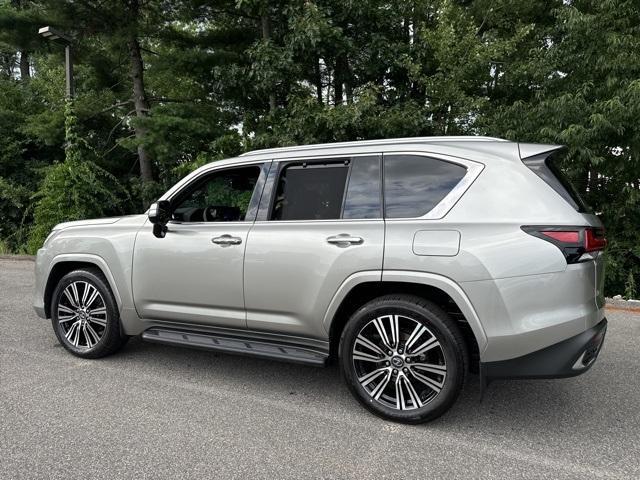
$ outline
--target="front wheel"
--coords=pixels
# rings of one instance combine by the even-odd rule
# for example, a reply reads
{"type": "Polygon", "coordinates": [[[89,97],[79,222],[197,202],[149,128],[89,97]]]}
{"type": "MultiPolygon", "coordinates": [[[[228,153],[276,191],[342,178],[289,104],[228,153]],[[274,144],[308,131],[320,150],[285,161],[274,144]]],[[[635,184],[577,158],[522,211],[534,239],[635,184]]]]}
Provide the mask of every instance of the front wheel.
{"type": "Polygon", "coordinates": [[[455,401],[461,391],[467,366],[467,354],[463,338],[457,326],[442,309],[433,303],[414,296],[404,295],[388,295],[371,301],[355,312],[346,325],[340,340],[340,362],[343,375],[350,390],[365,407],[377,415],[386,419],[403,423],[421,423],[435,419],[448,410],[455,401]]]}
{"type": "Polygon", "coordinates": [[[125,344],[128,338],[121,331],[119,314],[114,297],[105,278],[100,271],[91,269],[73,271],[67,274],[60,280],[53,293],[51,307],[51,320],[54,331],[59,341],[68,351],[77,356],[85,358],[99,358],[115,352],[125,344]]]}

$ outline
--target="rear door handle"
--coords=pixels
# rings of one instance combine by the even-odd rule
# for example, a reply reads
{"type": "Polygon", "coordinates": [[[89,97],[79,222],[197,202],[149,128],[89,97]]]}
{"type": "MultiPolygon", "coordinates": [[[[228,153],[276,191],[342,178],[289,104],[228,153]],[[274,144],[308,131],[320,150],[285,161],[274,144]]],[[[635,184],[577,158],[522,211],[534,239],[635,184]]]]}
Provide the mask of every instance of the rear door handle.
{"type": "Polygon", "coordinates": [[[234,237],[228,234],[225,234],[218,237],[214,237],[211,241],[215,244],[225,246],[234,245],[238,245],[242,243],[242,239],[238,237],[234,237]]]}
{"type": "Polygon", "coordinates": [[[358,245],[364,242],[363,238],[356,236],[352,236],[348,234],[339,234],[341,235],[332,236],[327,238],[327,242],[334,245],[341,246],[358,245]]]}

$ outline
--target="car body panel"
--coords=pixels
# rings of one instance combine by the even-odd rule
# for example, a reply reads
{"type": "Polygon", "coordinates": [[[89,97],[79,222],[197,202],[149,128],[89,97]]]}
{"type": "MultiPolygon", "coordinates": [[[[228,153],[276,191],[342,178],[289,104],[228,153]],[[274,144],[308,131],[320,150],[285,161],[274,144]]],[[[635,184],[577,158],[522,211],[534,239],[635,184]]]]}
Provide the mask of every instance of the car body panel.
{"type": "Polygon", "coordinates": [[[131,260],[136,233],[147,220],[146,214],[122,217],[107,223],[90,222],[86,226],[82,221],[57,225],[43,247],[38,252],[36,263],[36,283],[34,304],[38,315],[45,316],[44,296],[48,278],[55,265],[65,262],[81,262],[94,265],[101,269],[107,279],[117,301],[125,332],[132,334],[139,331],[132,295],[131,280],[131,260]]]}
{"type": "Polygon", "coordinates": [[[339,285],[355,272],[382,269],[384,234],[384,221],[380,219],[356,221],[347,220],[327,221],[256,222],[249,234],[245,259],[245,290],[248,328],[293,334],[304,334],[318,338],[326,338],[328,333],[321,321],[339,285]],[[359,245],[339,246],[328,243],[326,238],[346,234],[362,238],[363,242],[359,245]]]}
{"type": "Polygon", "coordinates": [[[384,269],[382,277],[382,281],[389,282],[401,282],[414,283],[434,287],[446,293],[456,304],[464,316],[472,331],[476,340],[481,358],[485,353],[489,341],[483,325],[480,318],[476,312],[475,308],[465,291],[454,281],[446,276],[425,272],[402,270],[396,270],[384,269]]]}
{"type": "Polygon", "coordinates": [[[604,316],[604,309],[596,305],[594,293],[594,281],[595,275],[593,261],[571,265],[563,272],[548,273],[511,277],[502,279],[462,282],[460,286],[473,304],[487,334],[488,344],[482,356],[482,361],[487,362],[505,360],[528,354],[576,335],[598,323],[604,316]]]}
{"type": "Polygon", "coordinates": [[[246,241],[252,222],[188,223],[169,222],[165,238],[156,238],[152,232],[152,225],[147,222],[137,235],[133,259],[132,278],[133,296],[138,314],[142,319],[170,320],[238,328],[246,328],[246,317],[244,309],[243,280],[243,260],[246,241]],[[239,245],[220,245],[212,243],[212,238],[228,235],[242,239],[239,245]]]}

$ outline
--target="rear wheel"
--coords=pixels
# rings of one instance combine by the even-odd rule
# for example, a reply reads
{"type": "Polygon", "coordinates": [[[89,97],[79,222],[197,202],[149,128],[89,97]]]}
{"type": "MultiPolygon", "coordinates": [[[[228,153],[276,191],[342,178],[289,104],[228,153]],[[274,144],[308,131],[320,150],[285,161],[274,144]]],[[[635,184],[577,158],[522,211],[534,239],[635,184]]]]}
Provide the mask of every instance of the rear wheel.
{"type": "Polygon", "coordinates": [[[68,351],[77,356],[85,358],[99,358],[115,352],[125,344],[128,338],[121,331],[119,314],[115,300],[106,280],[100,271],[89,269],[71,271],[61,279],[53,293],[51,308],[51,318],[54,331],[59,341],[68,351]]]}
{"type": "Polygon", "coordinates": [[[463,385],[467,362],[467,355],[463,338],[457,326],[442,309],[430,302],[417,297],[406,295],[388,295],[369,302],[354,313],[343,331],[340,343],[340,358],[341,368],[347,384],[353,394],[364,406],[377,415],[387,419],[404,423],[420,423],[432,420],[446,412],[456,400],[463,385]]]}

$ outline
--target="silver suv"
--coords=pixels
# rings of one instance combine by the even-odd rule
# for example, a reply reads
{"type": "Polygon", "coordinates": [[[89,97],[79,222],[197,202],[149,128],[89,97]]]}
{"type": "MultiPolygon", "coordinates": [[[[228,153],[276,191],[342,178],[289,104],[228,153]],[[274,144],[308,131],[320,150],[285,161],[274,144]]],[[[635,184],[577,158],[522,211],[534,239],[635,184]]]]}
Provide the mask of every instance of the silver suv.
{"type": "Polygon", "coordinates": [[[92,359],[115,352],[131,336],[162,344],[186,346],[321,366],[336,357],[351,393],[370,411],[391,420],[415,424],[436,418],[454,404],[468,372],[479,373],[483,388],[494,378],[545,378],[575,376],[589,369],[597,357],[605,335],[602,252],[606,243],[601,222],[589,211],[555,166],[564,149],[560,146],[516,143],[485,137],[431,137],[355,142],[262,150],[203,166],[179,182],[143,215],[70,222],[56,226],[37,254],[35,309],[40,317],[50,318],[59,341],[71,354],[92,359]]]}

